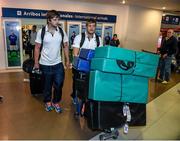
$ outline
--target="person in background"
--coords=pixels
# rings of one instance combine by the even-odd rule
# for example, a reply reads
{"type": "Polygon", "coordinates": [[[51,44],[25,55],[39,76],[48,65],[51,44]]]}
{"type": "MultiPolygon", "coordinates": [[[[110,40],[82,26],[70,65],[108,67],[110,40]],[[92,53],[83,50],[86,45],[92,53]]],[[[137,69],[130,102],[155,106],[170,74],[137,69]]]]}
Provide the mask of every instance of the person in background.
{"type": "Polygon", "coordinates": [[[107,32],[107,36],[105,36],[104,41],[105,41],[105,45],[109,45],[110,43],[111,38],[109,34],[109,32],[107,32]]]}
{"type": "Polygon", "coordinates": [[[161,48],[163,38],[162,33],[161,31],[159,34],[157,45],[157,53],[159,53],[159,49],[161,48]]]}
{"type": "Polygon", "coordinates": [[[113,46],[118,47],[120,44],[120,42],[118,38],[117,39],[117,34],[114,34],[112,40],[111,38],[110,45],[113,46]]]}
{"type": "Polygon", "coordinates": [[[37,30],[36,32],[37,27],[38,26],[34,25],[32,26],[32,30],[29,31],[29,46],[30,50],[29,57],[32,58],[33,57],[34,59],[34,54],[35,42],[37,34],[37,30]]]}
{"type": "MultiPolygon", "coordinates": [[[[99,40],[99,46],[98,46],[98,42],[97,42],[95,30],[96,30],[96,20],[94,19],[90,19],[86,21],[86,27],[85,38],[84,42],[80,48],[81,41],[82,35],[82,34],[77,35],[74,40],[74,42],[72,46],[73,46],[73,56],[77,57],[78,56],[79,56],[80,49],[82,48],[86,49],[90,49],[95,50],[96,47],[100,47],[102,46],[102,41],[101,37],[98,36],[99,40]]],[[[73,75],[73,91],[71,95],[71,96],[73,100],[74,105],[75,103],[75,83],[74,83],[77,76],[76,76],[77,74],[75,69],[72,69],[73,75]]]]}
{"type": "Polygon", "coordinates": [[[160,62],[160,74],[159,79],[163,84],[167,84],[169,82],[171,73],[171,64],[173,55],[176,53],[177,45],[177,40],[173,35],[174,31],[171,29],[170,28],[167,32],[167,36],[162,43],[162,45],[160,49],[160,53],[161,57],[160,62]]]}
{"type": "Polygon", "coordinates": [[[177,64],[177,68],[176,72],[179,73],[180,71],[180,37],[178,37],[178,46],[177,50],[176,55],[175,54],[177,64]]]}
{"type": "Polygon", "coordinates": [[[76,34],[74,30],[71,37],[71,45],[72,45],[76,36],[76,34]]]}
{"type": "Polygon", "coordinates": [[[36,32],[37,27],[38,26],[34,25],[32,26],[32,30],[29,31],[29,50],[30,48],[29,56],[30,58],[34,58],[34,51],[35,45],[35,41],[37,34],[37,30],[36,32]]]}

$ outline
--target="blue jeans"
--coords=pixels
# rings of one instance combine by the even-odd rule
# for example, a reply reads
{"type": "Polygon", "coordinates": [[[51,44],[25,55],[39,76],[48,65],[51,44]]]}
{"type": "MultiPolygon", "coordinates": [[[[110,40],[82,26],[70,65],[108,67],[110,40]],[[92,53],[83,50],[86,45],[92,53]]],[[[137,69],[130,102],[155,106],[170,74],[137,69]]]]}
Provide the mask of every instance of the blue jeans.
{"type": "Polygon", "coordinates": [[[160,61],[160,79],[168,81],[170,80],[171,69],[172,57],[168,57],[168,55],[166,58],[162,58],[160,61]]]}
{"type": "Polygon", "coordinates": [[[59,63],[59,64],[51,66],[40,65],[40,68],[43,74],[44,84],[44,88],[43,92],[44,96],[44,101],[45,103],[50,102],[56,103],[60,102],[62,95],[62,90],[64,79],[64,67],[62,63],[59,63]],[[52,97],[52,87],[54,88],[53,95],[53,100],[52,97]]]}

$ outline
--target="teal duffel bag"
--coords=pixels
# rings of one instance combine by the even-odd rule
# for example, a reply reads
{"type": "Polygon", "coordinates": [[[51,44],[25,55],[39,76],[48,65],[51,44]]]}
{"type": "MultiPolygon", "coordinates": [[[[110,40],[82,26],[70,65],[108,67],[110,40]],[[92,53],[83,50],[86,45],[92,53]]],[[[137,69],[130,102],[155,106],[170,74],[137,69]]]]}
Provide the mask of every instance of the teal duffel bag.
{"type": "Polygon", "coordinates": [[[136,63],[132,61],[127,61],[111,59],[101,58],[93,58],[91,62],[91,70],[97,70],[105,72],[113,73],[126,74],[140,76],[147,77],[152,78],[150,77],[155,77],[157,69],[157,66],[148,65],[146,64],[136,63]]]}
{"type": "Polygon", "coordinates": [[[148,99],[148,78],[144,77],[128,75],[123,75],[115,73],[107,73],[99,71],[91,71],[90,74],[89,89],[89,93],[88,98],[93,100],[100,101],[122,102],[142,103],[147,103],[148,99]]]}
{"type": "Polygon", "coordinates": [[[126,49],[107,46],[109,47],[105,47],[97,48],[95,51],[95,56],[91,63],[91,70],[97,70],[105,72],[116,73],[127,74],[139,76],[150,77],[148,78],[155,77],[158,64],[159,60],[159,56],[154,54],[144,52],[140,52],[126,49]]]}

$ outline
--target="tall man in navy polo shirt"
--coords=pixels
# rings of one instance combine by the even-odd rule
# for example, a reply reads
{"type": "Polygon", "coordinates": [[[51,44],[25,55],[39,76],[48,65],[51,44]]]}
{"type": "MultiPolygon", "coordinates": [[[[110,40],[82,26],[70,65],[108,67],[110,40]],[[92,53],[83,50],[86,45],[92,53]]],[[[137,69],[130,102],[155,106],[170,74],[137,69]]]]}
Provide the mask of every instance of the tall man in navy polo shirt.
{"type": "Polygon", "coordinates": [[[40,68],[43,73],[44,77],[44,89],[43,94],[44,92],[44,97],[45,107],[46,111],[50,111],[54,109],[58,113],[62,112],[62,110],[59,104],[62,94],[62,89],[64,78],[64,68],[62,63],[61,50],[61,44],[63,40],[65,59],[66,57],[66,67],[69,68],[69,55],[68,38],[65,32],[63,30],[64,36],[62,40],[62,35],[58,26],[60,18],[58,12],[54,10],[51,10],[47,12],[47,24],[45,28],[45,33],[44,38],[42,43],[42,40],[41,35],[42,29],[39,30],[35,41],[36,42],[35,47],[35,63],[34,68],[40,68]],[[40,58],[39,60],[40,50],[42,44],[44,44],[43,45],[40,58]],[[51,95],[52,87],[54,88],[53,97],[53,99],[51,95]]]}

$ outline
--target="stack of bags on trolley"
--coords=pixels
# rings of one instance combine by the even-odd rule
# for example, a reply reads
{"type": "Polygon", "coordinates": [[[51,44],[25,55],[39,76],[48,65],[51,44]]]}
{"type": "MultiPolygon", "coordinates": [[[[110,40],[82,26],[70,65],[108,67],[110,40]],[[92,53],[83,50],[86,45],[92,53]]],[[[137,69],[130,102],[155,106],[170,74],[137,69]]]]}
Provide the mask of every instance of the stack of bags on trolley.
{"type": "MultiPolygon", "coordinates": [[[[75,58],[74,61],[73,66],[76,71],[83,73],[79,75],[79,83],[77,83],[76,87],[80,86],[83,88],[87,87],[85,91],[77,92],[77,97],[83,100],[85,104],[85,110],[84,114],[87,120],[88,126],[92,129],[99,129],[101,130],[113,128],[124,127],[124,132],[128,134],[128,126],[139,126],[146,125],[146,104],[148,101],[148,83],[149,79],[155,77],[159,60],[159,56],[154,54],[143,52],[108,46],[103,47],[98,47],[94,52],[93,50],[81,49],[79,57],[75,58]]],[[[82,110],[84,107],[83,105],[80,109],[82,110]]]]}
{"type": "Polygon", "coordinates": [[[76,113],[74,114],[79,115],[83,115],[84,113],[84,107],[86,102],[87,102],[89,87],[89,78],[90,68],[91,60],[94,56],[95,51],[90,49],[84,49],[82,48],[78,57],[74,57],[73,62],[73,88],[74,86],[73,90],[75,94],[75,98],[76,113]]]}

